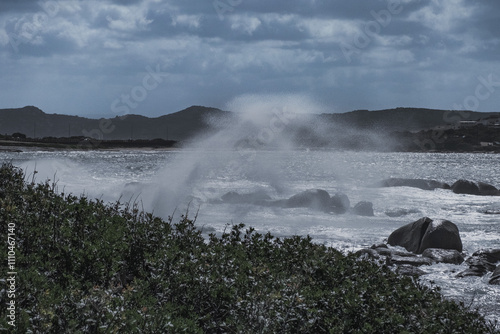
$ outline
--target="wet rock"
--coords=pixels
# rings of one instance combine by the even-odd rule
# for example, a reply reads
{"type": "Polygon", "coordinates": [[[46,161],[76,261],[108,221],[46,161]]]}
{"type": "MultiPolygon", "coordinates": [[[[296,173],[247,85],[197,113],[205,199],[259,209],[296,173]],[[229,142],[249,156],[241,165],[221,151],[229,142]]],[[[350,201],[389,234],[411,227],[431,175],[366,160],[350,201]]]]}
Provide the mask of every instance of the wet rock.
{"type": "Polygon", "coordinates": [[[401,227],[393,232],[388,239],[388,244],[394,246],[402,246],[407,250],[414,253],[421,254],[426,248],[454,249],[461,253],[462,249],[462,243],[457,226],[452,222],[445,220],[433,220],[427,217],[424,217],[414,222],[401,227]]]}
{"type": "Polygon", "coordinates": [[[386,211],[385,214],[390,217],[400,217],[405,216],[411,214],[417,213],[421,213],[421,211],[416,209],[408,209],[398,208],[400,209],[395,209],[386,211]]]}
{"type": "Polygon", "coordinates": [[[424,271],[419,268],[412,265],[401,265],[396,267],[395,272],[400,275],[410,276],[414,277],[418,277],[426,274],[428,273],[424,271]]]}
{"type": "Polygon", "coordinates": [[[386,256],[393,257],[391,256],[410,257],[414,257],[415,255],[414,253],[406,252],[399,251],[394,249],[390,249],[386,247],[381,247],[383,248],[375,248],[374,250],[379,254],[382,256],[386,256]]]}
{"type": "Polygon", "coordinates": [[[426,257],[412,256],[411,257],[405,256],[400,256],[394,255],[390,257],[387,257],[387,264],[390,265],[407,265],[416,266],[429,265],[433,264],[431,259],[426,257]]]}
{"type": "Polygon", "coordinates": [[[382,181],[377,184],[378,187],[400,187],[402,186],[418,188],[424,190],[432,190],[440,188],[441,189],[450,189],[450,185],[446,183],[434,180],[420,179],[391,178],[382,181]]]}
{"type": "Polygon", "coordinates": [[[355,205],[352,211],[357,215],[362,216],[374,216],[373,205],[371,202],[363,201],[361,201],[355,205]]]}
{"type": "Polygon", "coordinates": [[[485,250],[479,250],[472,254],[472,257],[478,257],[483,258],[487,261],[491,263],[495,263],[500,262],[500,249],[487,249],[485,250]]]}
{"type": "Polygon", "coordinates": [[[498,265],[492,275],[491,279],[489,280],[489,284],[496,285],[500,285],[500,265],[498,265]]]}
{"type": "Polygon", "coordinates": [[[457,181],[453,184],[451,188],[454,193],[461,194],[479,195],[488,196],[496,196],[500,195],[500,191],[492,185],[486,183],[480,182],[476,182],[462,179],[457,181]]]}
{"type": "Polygon", "coordinates": [[[286,201],[286,207],[291,208],[305,207],[317,210],[325,211],[329,211],[330,207],[330,195],[325,190],[319,189],[311,189],[302,192],[291,197],[286,201]]]}
{"type": "Polygon", "coordinates": [[[474,276],[480,277],[484,276],[487,272],[488,271],[483,268],[477,267],[473,267],[465,270],[456,275],[456,277],[461,278],[465,277],[474,276]]]}
{"type": "Polygon", "coordinates": [[[438,263],[442,263],[459,264],[463,263],[465,259],[464,259],[463,255],[456,250],[451,250],[432,248],[427,248],[422,254],[422,256],[427,257],[438,263]]]}
{"type": "Polygon", "coordinates": [[[388,248],[387,244],[383,243],[379,243],[381,244],[375,244],[371,246],[371,249],[383,248],[387,249],[388,248]]]}
{"type": "Polygon", "coordinates": [[[348,211],[350,207],[350,201],[347,195],[346,195],[342,193],[336,193],[335,195],[331,197],[330,202],[330,211],[338,214],[342,214],[348,211]]]}
{"type": "Polygon", "coordinates": [[[484,257],[478,256],[480,257],[474,256],[472,256],[466,260],[466,263],[471,267],[481,267],[485,268],[486,271],[490,271],[490,272],[495,270],[496,266],[495,264],[489,261],[484,257]]]}
{"type": "Polygon", "coordinates": [[[373,249],[362,249],[356,252],[355,251],[355,255],[359,257],[365,257],[373,259],[377,259],[381,257],[380,256],[378,252],[373,249]]]}
{"type": "Polygon", "coordinates": [[[466,262],[470,267],[456,276],[458,277],[477,276],[481,277],[490,272],[495,271],[497,267],[495,263],[499,261],[500,250],[496,249],[492,249],[488,250],[482,250],[474,253],[471,257],[466,260],[466,262]]]}

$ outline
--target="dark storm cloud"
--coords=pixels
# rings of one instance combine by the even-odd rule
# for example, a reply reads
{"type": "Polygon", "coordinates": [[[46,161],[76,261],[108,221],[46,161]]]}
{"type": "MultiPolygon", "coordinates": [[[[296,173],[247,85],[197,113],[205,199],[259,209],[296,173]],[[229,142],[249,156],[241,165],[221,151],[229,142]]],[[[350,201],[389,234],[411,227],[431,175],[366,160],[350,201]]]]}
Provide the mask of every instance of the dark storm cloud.
{"type": "MultiPolygon", "coordinates": [[[[446,108],[474,93],[480,76],[496,75],[500,45],[500,3],[484,2],[421,0],[334,1],[320,0],[208,0],[51,1],[6,1],[0,2],[0,65],[2,69],[0,84],[0,98],[6,106],[34,104],[49,112],[98,113],[109,114],[112,102],[141,83],[148,70],[157,66],[166,75],[157,89],[148,93],[148,98],[140,102],[132,112],[152,115],[175,111],[193,104],[202,104],[224,108],[227,102],[241,94],[299,93],[307,95],[325,106],[325,111],[341,111],[411,106],[446,108]]],[[[500,86],[482,103],[476,109],[487,111],[500,109],[500,86]]]]}

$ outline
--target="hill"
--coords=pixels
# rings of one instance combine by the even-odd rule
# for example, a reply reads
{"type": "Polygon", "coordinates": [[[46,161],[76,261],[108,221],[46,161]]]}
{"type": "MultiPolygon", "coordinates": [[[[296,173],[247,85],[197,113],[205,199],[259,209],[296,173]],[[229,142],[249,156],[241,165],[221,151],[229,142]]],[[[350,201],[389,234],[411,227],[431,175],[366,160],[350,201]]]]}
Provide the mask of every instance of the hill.
{"type": "MultiPolygon", "coordinates": [[[[414,108],[397,108],[375,111],[359,110],[338,114],[307,115],[303,114],[296,115],[279,135],[298,147],[324,147],[359,150],[421,150],[424,146],[419,144],[432,140],[431,149],[447,150],[457,148],[468,150],[475,150],[482,145],[498,146],[498,125],[490,126],[488,118],[494,120],[495,125],[500,122],[500,113],[487,113],[414,108]],[[477,125],[483,124],[483,128],[460,129],[460,124],[480,120],[477,125]],[[440,131],[439,140],[435,140],[435,131],[440,131]],[[477,131],[475,136],[469,135],[471,131],[477,131]],[[467,138],[466,149],[462,142],[467,138]],[[453,132],[449,129],[459,129],[453,132]]],[[[76,116],[48,114],[33,106],[17,109],[0,109],[0,134],[10,135],[14,133],[25,135],[29,138],[62,137],[91,137],[98,141],[107,140],[148,140],[159,139],[185,142],[204,133],[217,131],[222,128],[234,127],[237,113],[201,106],[193,106],[177,112],[154,118],[131,114],[107,119],[93,119],[76,116]]],[[[247,123],[236,130],[241,140],[251,140],[263,131],[262,125],[247,123]]]]}
{"type": "Polygon", "coordinates": [[[224,116],[230,113],[213,108],[194,106],[178,112],[154,118],[131,114],[108,119],[92,119],[76,116],[53,114],[47,114],[33,105],[17,109],[0,109],[0,134],[22,133],[31,138],[84,136],[104,140],[153,139],[159,138],[182,141],[186,140],[208,128],[206,120],[224,116]]]}

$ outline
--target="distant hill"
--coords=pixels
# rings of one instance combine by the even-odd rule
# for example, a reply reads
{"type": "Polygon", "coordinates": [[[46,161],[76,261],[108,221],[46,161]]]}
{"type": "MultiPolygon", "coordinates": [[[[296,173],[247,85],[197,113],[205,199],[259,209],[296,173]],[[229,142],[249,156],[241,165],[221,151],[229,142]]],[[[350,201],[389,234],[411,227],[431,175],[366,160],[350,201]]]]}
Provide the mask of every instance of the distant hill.
{"type": "Polygon", "coordinates": [[[469,111],[459,111],[413,108],[394,108],[396,109],[377,110],[379,111],[359,110],[353,111],[341,114],[324,114],[320,116],[325,120],[347,125],[354,128],[363,129],[397,131],[415,131],[424,130],[468,120],[477,120],[492,116],[500,116],[500,113],[488,113],[469,111]]]}
{"type": "MultiPolygon", "coordinates": [[[[0,134],[22,133],[31,138],[85,136],[108,140],[149,139],[163,139],[181,141],[185,141],[208,130],[216,131],[218,126],[229,126],[227,120],[231,120],[236,114],[231,112],[202,106],[193,106],[181,111],[154,118],[137,115],[128,115],[106,119],[93,119],[76,116],[53,114],[48,114],[33,106],[28,106],[23,108],[13,109],[0,109],[0,134]]],[[[287,135],[308,146],[326,146],[333,140],[346,140],[350,141],[353,133],[357,136],[365,132],[386,134],[396,131],[408,131],[415,132],[467,120],[477,120],[491,116],[500,116],[500,113],[464,112],[414,108],[397,108],[377,111],[359,110],[340,114],[302,115],[296,118],[294,123],[289,126],[287,135]],[[329,138],[322,135],[335,132],[335,137],[329,138]],[[338,137],[341,133],[346,133],[346,137],[338,137]],[[315,131],[318,127],[322,128],[322,132],[315,131]]]]}
{"type": "Polygon", "coordinates": [[[32,138],[85,136],[108,140],[129,139],[154,139],[158,138],[182,141],[186,140],[208,128],[206,120],[227,116],[231,114],[218,109],[198,106],[194,106],[178,112],[155,118],[150,118],[133,114],[107,119],[92,119],[76,116],[53,114],[47,114],[33,105],[17,109],[0,109],[0,134],[22,133],[32,138]]]}

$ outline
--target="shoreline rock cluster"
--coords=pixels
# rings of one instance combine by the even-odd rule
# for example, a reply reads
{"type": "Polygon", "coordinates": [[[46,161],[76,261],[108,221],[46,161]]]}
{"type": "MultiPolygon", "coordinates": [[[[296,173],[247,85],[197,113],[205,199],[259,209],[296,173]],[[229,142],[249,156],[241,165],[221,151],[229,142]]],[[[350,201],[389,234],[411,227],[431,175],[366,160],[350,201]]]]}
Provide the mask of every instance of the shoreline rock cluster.
{"type": "Polygon", "coordinates": [[[286,199],[273,200],[269,195],[262,191],[243,194],[233,191],[226,193],[219,199],[211,201],[212,203],[241,204],[249,204],[272,207],[291,208],[309,208],[313,210],[321,211],[338,214],[343,214],[349,212],[362,216],[374,216],[373,203],[366,201],[362,201],[358,203],[351,208],[351,204],[348,196],[342,193],[337,193],[332,196],[326,191],[322,189],[309,189],[294,195],[286,199]]]}
{"type": "Polygon", "coordinates": [[[479,182],[461,179],[450,185],[444,182],[435,180],[423,179],[390,178],[379,182],[374,185],[376,187],[401,187],[403,186],[417,188],[424,190],[429,190],[442,189],[451,190],[457,194],[466,194],[482,196],[500,196],[500,189],[499,189],[492,185],[484,182],[479,182]]]}
{"type": "Polygon", "coordinates": [[[465,262],[470,267],[455,276],[459,278],[470,276],[482,277],[488,273],[493,272],[488,284],[500,285],[500,249],[479,250],[466,259],[462,252],[463,248],[458,228],[454,223],[446,220],[434,220],[426,216],[414,222],[396,229],[389,237],[386,243],[374,245],[370,248],[360,250],[355,254],[375,259],[384,260],[386,265],[394,267],[395,272],[405,275],[420,276],[427,273],[419,267],[439,263],[447,263],[459,265],[465,262]],[[402,246],[407,251],[401,251],[389,246],[402,246]]]}

